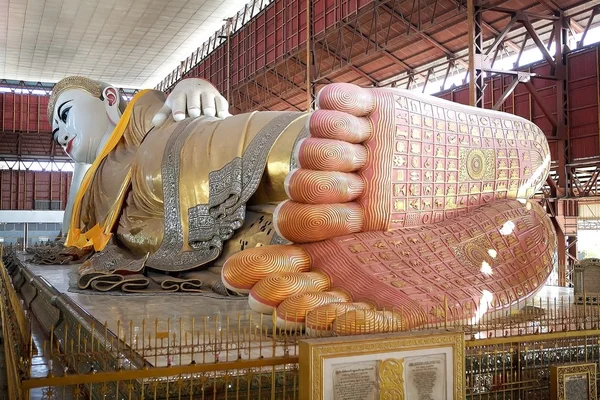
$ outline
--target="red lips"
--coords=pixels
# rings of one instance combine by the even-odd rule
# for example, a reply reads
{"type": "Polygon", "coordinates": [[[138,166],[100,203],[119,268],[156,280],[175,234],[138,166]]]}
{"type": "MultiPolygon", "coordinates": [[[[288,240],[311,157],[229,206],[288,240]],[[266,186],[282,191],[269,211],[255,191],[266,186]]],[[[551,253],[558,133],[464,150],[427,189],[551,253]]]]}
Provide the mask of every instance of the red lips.
{"type": "Polygon", "coordinates": [[[71,151],[74,139],[74,138],[70,140],[67,144],[66,149],[66,153],[70,154],[70,150],[71,151]]]}

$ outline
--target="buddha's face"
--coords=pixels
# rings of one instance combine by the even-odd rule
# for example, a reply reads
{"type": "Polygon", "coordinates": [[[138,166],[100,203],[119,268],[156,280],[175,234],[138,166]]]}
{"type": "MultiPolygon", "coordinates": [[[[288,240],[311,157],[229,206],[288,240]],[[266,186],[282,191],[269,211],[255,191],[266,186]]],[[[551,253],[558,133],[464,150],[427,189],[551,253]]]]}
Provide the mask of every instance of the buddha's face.
{"type": "Polygon", "coordinates": [[[61,93],[55,104],[52,117],[52,128],[53,138],[75,162],[92,163],[96,156],[106,134],[112,132],[115,126],[109,115],[109,106],[107,102],[95,97],[82,89],[69,89],[61,93]]]}

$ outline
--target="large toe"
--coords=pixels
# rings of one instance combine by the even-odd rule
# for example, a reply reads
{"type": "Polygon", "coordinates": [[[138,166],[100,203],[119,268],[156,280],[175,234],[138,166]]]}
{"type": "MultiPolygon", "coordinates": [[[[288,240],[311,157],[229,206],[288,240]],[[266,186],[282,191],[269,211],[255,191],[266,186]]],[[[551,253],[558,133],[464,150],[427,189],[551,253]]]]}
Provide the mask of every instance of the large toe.
{"type": "Polygon", "coordinates": [[[288,240],[297,243],[304,243],[313,242],[360,232],[363,226],[363,213],[361,207],[356,203],[352,202],[339,204],[307,204],[290,201],[285,201],[278,206],[273,215],[274,225],[279,235],[288,240]]]}
{"type": "Polygon", "coordinates": [[[312,137],[327,139],[342,140],[351,143],[360,143],[368,139],[371,135],[373,130],[372,126],[367,118],[362,118],[338,111],[332,110],[317,110],[309,117],[309,127],[312,137]]]}
{"type": "Polygon", "coordinates": [[[289,198],[298,202],[313,204],[319,204],[342,203],[351,201],[357,199],[362,193],[365,185],[362,179],[358,174],[329,171],[318,171],[302,169],[297,169],[288,174],[285,181],[285,189],[289,198]]]}
{"type": "Polygon", "coordinates": [[[317,97],[317,106],[322,109],[335,110],[350,114],[357,117],[366,116],[373,112],[375,108],[375,98],[372,91],[347,83],[338,83],[325,86],[319,93],[317,97]]]}
{"type": "Polygon", "coordinates": [[[259,247],[245,250],[234,255],[227,260],[222,269],[222,279],[224,284],[228,289],[238,293],[249,293],[253,286],[262,279],[274,273],[287,272],[307,272],[310,268],[310,259],[308,254],[300,247],[291,245],[278,245],[259,247]]]}
{"type": "Polygon", "coordinates": [[[307,138],[300,143],[297,156],[299,165],[303,168],[313,170],[330,171],[351,172],[359,170],[365,166],[367,162],[367,151],[365,147],[359,144],[354,144],[339,140],[324,139],[318,138],[307,138]]]}

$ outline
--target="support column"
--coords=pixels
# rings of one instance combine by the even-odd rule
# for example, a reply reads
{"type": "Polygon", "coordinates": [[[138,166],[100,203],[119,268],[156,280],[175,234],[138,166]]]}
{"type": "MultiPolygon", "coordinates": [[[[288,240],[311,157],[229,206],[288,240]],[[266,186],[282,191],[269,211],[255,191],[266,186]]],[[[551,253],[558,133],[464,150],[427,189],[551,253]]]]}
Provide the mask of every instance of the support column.
{"type": "Polygon", "coordinates": [[[231,105],[230,88],[231,90],[231,66],[233,62],[231,54],[231,47],[230,43],[231,39],[231,30],[232,18],[226,18],[226,52],[227,58],[226,75],[226,98],[227,102],[231,105]]]}
{"type": "Polygon", "coordinates": [[[468,27],[469,49],[468,71],[469,89],[469,105],[484,108],[484,83],[483,58],[484,54],[483,45],[482,20],[481,11],[479,5],[479,0],[467,0],[467,7],[468,27]]]}
{"type": "Polygon", "coordinates": [[[577,235],[568,236],[566,245],[567,251],[566,278],[567,276],[566,282],[568,287],[573,284],[573,277],[575,265],[577,261],[578,257],[577,250],[577,235]]]}
{"type": "MultiPolygon", "coordinates": [[[[561,10],[556,13],[559,18],[554,23],[555,57],[553,72],[556,78],[556,108],[557,112],[555,134],[554,136],[557,142],[557,160],[558,188],[563,189],[564,196],[573,196],[571,177],[567,167],[570,162],[569,147],[568,117],[566,71],[566,57],[565,53],[568,35],[565,18],[561,10]]],[[[570,286],[572,273],[576,256],[576,237],[566,236],[564,232],[565,228],[564,223],[568,213],[568,207],[558,207],[558,215],[553,219],[560,218],[561,224],[555,222],[555,226],[564,225],[557,229],[557,248],[559,260],[558,268],[559,286],[570,286]]]]}
{"type": "Polygon", "coordinates": [[[567,196],[572,195],[568,173],[566,166],[570,162],[569,151],[568,116],[567,101],[566,58],[565,51],[567,44],[567,30],[565,24],[565,18],[561,11],[556,14],[560,18],[554,22],[554,36],[556,48],[554,74],[557,80],[556,107],[557,112],[555,137],[559,142],[558,160],[559,164],[558,169],[558,186],[566,189],[567,196]]]}
{"type": "Polygon", "coordinates": [[[556,234],[557,240],[557,259],[558,264],[557,268],[558,276],[558,285],[562,287],[566,287],[567,277],[566,273],[567,269],[566,267],[567,263],[566,242],[566,238],[559,223],[558,224],[556,218],[552,218],[556,234]]]}
{"type": "Polygon", "coordinates": [[[314,62],[314,50],[312,38],[313,38],[313,19],[312,0],[306,0],[306,30],[307,34],[306,41],[306,99],[307,103],[306,108],[307,112],[310,111],[315,97],[314,83],[313,80],[315,63],[314,62]]]}
{"type": "Polygon", "coordinates": [[[24,229],[23,234],[24,232],[23,239],[23,251],[27,251],[26,250],[28,246],[29,233],[28,232],[28,224],[26,221],[24,224],[24,229]]]}

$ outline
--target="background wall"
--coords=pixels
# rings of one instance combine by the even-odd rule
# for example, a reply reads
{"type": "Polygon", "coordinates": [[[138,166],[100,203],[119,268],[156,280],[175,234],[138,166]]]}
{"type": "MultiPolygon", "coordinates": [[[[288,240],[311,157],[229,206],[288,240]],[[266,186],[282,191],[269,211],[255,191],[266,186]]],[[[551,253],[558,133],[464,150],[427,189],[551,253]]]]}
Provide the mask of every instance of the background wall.
{"type": "Polygon", "coordinates": [[[22,247],[25,242],[29,245],[33,245],[53,240],[57,237],[60,232],[62,227],[63,211],[6,211],[0,211],[0,240],[0,244],[16,244],[22,247]]]}

